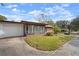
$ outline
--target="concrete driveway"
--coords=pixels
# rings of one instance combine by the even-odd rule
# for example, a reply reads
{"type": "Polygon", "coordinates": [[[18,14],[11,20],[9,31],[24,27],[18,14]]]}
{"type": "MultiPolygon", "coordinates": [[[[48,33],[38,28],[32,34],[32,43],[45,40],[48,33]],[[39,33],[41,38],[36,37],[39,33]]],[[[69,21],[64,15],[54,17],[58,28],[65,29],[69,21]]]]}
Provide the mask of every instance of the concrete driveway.
{"type": "Polygon", "coordinates": [[[52,53],[47,51],[47,52],[36,50],[36,49],[31,47],[24,41],[24,37],[19,37],[17,38],[12,38],[4,39],[0,39],[0,56],[39,56],[43,55],[41,56],[46,55],[51,55],[49,54],[52,53]]]}
{"type": "Polygon", "coordinates": [[[79,56],[79,36],[75,36],[77,37],[75,38],[61,47],[55,51],[45,51],[35,50],[37,49],[30,47],[24,40],[23,41],[24,37],[13,38],[5,39],[0,39],[0,56],[79,56]]]}

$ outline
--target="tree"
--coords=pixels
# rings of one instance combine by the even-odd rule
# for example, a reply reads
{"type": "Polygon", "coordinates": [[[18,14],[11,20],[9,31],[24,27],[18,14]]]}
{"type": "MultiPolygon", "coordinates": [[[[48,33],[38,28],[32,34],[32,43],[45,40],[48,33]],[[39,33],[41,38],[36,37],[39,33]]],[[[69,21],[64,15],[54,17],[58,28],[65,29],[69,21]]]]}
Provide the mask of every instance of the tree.
{"type": "Polygon", "coordinates": [[[77,31],[79,30],[79,17],[74,18],[71,22],[72,30],[77,31]]]}
{"type": "Polygon", "coordinates": [[[71,31],[71,25],[67,25],[68,33],[69,35],[71,31]]]}
{"type": "Polygon", "coordinates": [[[56,33],[61,32],[61,29],[55,24],[57,23],[54,23],[51,17],[47,15],[43,14],[40,14],[40,17],[38,17],[38,21],[44,23],[48,24],[52,26],[52,30],[54,31],[54,34],[58,34],[56,33]]]}
{"type": "Polygon", "coordinates": [[[56,24],[62,29],[66,29],[67,27],[68,24],[69,26],[70,22],[66,20],[59,20],[61,21],[57,21],[56,24]]]}
{"type": "Polygon", "coordinates": [[[1,15],[0,16],[0,21],[4,21],[8,19],[4,16],[2,15],[1,15]]]}
{"type": "Polygon", "coordinates": [[[61,21],[57,21],[56,24],[61,28],[61,32],[67,32],[67,34],[70,34],[71,30],[71,26],[69,21],[65,20],[59,20],[61,21]]]}
{"type": "Polygon", "coordinates": [[[44,21],[44,23],[46,23],[52,26],[53,28],[55,24],[52,20],[47,20],[49,21],[44,21]]]}
{"type": "Polygon", "coordinates": [[[43,23],[46,23],[53,20],[52,19],[50,16],[43,13],[42,13],[38,15],[40,16],[35,18],[37,19],[36,20],[43,23]]]}
{"type": "Polygon", "coordinates": [[[36,18],[38,19],[37,20],[42,23],[46,23],[50,25],[54,26],[54,23],[50,17],[51,16],[46,15],[43,13],[38,15],[40,16],[36,18]]]}
{"type": "MultiPolygon", "coordinates": [[[[68,20],[59,20],[61,21],[57,21],[56,23],[58,27],[60,27],[62,32],[66,32],[71,30],[67,27],[71,24],[70,23],[68,20]]],[[[70,32],[69,31],[69,33],[70,33],[70,32]]]]}

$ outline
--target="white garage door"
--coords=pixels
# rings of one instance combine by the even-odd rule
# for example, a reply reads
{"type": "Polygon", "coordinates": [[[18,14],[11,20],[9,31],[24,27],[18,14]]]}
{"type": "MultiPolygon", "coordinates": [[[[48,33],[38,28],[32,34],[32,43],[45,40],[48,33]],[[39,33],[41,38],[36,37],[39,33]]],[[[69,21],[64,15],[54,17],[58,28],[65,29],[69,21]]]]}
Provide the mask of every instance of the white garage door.
{"type": "Polygon", "coordinates": [[[23,34],[23,24],[10,23],[0,23],[0,38],[8,37],[17,36],[22,36],[23,34]]]}

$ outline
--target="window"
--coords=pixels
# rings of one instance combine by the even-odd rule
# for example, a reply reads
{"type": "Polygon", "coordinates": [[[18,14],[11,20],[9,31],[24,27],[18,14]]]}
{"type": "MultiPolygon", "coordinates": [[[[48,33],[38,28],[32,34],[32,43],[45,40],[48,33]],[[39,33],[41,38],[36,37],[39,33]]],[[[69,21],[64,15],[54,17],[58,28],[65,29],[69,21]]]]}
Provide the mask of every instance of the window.
{"type": "Polygon", "coordinates": [[[28,34],[32,34],[32,25],[28,25],[28,34]]]}

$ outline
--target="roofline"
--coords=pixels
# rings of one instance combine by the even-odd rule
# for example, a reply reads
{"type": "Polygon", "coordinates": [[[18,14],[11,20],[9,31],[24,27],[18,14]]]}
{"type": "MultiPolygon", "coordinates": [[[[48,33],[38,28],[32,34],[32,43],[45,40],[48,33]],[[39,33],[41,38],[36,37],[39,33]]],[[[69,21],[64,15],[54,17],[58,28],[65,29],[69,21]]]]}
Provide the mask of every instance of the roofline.
{"type": "Polygon", "coordinates": [[[9,21],[0,21],[0,22],[4,22],[13,23],[19,23],[21,22],[9,21]]]}
{"type": "Polygon", "coordinates": [[[48,25],[44,23],[39,23],[27,21],[16,22],[14,21],[0,21],[1,22],[12,23],[24,24],[34,25],[32,24],[37,25],[48,25]]]}
{"type": "Polygon", "coordinates": [[[40,25],[47,25],[44,23],[40,23],[34,22],[24,21],[20,21],[23,23],[28,24],[32,24],[37,25],[35,24],[40,25]]]}

